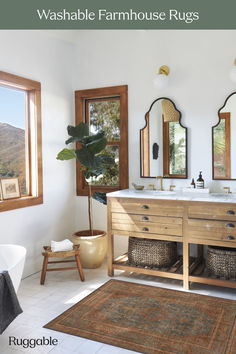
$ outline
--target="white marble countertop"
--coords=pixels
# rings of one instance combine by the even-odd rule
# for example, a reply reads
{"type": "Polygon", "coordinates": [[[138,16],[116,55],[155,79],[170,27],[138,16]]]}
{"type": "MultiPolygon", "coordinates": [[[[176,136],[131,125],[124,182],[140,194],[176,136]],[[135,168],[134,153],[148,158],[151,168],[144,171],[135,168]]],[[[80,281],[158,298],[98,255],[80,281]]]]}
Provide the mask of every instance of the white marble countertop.
{"type": "Polygon", "coordinates": [[[180,190],[169,192],[171,191],[145,190],[140,191],[132,189],[123,189],[125,190],[114,191],[116,192],[107,193],[108,197],[131,198],[137,198],[156,199],[175,200],[179,200],[209,202],[235,203],[236,203],[236,193],[227,194],[225,193],[197,193],[195,190],[193,193],[189,192],[184,192],[180,190]]]}

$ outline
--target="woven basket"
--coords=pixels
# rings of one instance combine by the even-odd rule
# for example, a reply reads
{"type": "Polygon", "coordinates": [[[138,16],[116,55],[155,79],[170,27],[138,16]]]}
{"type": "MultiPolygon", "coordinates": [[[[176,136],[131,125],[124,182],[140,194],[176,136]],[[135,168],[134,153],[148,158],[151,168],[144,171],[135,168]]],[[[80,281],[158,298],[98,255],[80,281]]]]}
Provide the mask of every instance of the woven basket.
{"type": "Polygon", "coordinates": [[[208,246],[207,252],[206,265],[206,266],[208,273],[214,275],[218,277],[223,277],[227,279],[236,279],[236,249],[219,247],[213,246],[208,246]]]}
{"type": "Polygon", "coordinates": [[[130,265],[140,266],[161,267],[168,267],[172,265],[177,259],[177,243],[175,242],[154,240],[150,239],[145,239],[133,237],[129,237],[128,254],[128,261],[130,265]]]}

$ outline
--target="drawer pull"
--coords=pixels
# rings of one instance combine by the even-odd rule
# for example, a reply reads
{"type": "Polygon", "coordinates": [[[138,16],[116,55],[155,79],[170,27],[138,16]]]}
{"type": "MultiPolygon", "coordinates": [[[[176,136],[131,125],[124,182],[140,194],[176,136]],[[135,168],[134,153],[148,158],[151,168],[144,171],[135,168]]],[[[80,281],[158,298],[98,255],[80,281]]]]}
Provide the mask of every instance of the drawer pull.
{"type": "Polygon", "coordinates": [[[235,215],[235,212],[233,210],[229,210],[225,213],[232,215],[235,215]]]}
{"type": "Polygon", "coordinates": [[[229,223],[225,225],[227,226],[225,227],[234,228],[235,226],[235,225],[231,223],[229,223]]]}
{"type": "Polygon", "coordinates": [[[142,219],[142,221],[148,221],[149,219],[149,217],[145,216],[143,216],[142,219]]]}
{"type": "Polygon", "coordinates": [[[225,238],[228,240],[234,240],[235,238],[236,237],[230,235],[225,238]]]}
{"type": "Polygon", "coordinates": [[[149,231],[149,228],[145,227],[143,227],[142,231],[149,231]]]}
{"type": "Polygon", "coordinates": [[[143,204],[142,209],[149,209],[149,206],[148,205],[144,205],[143,204]]]}

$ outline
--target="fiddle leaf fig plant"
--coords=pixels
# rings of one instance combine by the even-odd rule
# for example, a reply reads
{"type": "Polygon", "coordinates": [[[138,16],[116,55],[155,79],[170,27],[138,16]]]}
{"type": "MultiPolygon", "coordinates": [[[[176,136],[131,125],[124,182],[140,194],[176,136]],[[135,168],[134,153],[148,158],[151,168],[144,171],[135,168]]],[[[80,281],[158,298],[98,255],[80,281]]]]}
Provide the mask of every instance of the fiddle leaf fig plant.
{"type": "Polygon", "coordinates": [[[107,140],[105,136],[105,132],[101,130],[96,134],[90,134],[88,125],[82,122],[75,127],[70,125],[67,127],[67,131],[70,138],[66,140],[65,144],[75,143],[79,143],[79,147],[69,149],[65,148],[58,153],[57,158],[59,160],[69,160],[75,158],[79,161],[83,174],[88,184],[88,207],[89,227],[91,235],[93,235],[93,228],[92,197],[102,203],[106,205],[106,194],[101,192],[96,192],[92,194],[91,179],[97,178],[102,175],[106,172],[107,168],[115,164],[115,160],[110,156],[106,154],[102,154],[102,152],[105,148],[107,144],[107,140]]]}

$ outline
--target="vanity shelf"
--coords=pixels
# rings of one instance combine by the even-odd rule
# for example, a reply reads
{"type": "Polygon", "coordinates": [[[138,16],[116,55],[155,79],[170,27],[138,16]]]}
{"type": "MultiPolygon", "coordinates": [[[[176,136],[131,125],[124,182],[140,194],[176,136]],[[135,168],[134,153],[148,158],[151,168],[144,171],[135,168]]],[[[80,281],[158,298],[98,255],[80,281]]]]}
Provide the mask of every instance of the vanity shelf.
{"type": "Polygon", "coordinates": [[[182,280],[185,289],[189,289],[190,282],[194,282],[227,287],[236,288],[236,281],[232,279],[226,279],[214,277],[207,274],[204,263],[203,254],[203,246],[207,245],[236,248],[236,201],[228,203],[215,200],[211,201],[210,197],[206,195],[206,201],[201,197],[199,201],[180,197],[160,198],[156,196],[145,198],[129,190],[124,190],[108,194],[108,276],[114,276],[114,270],[120,270],[175,279],[182,280]],[[143,238],[149,238],[159,240],[165,240],[182,243],[183,247],[183,256],[179,256],[177,262],[168,268],[155,268],[129,265],[127,253],[115,259],[114,258],[114,236],[118,237],[127,236],[133,236],[143,238]],[[197,257],[190,257],[190,244],[197,245],[198,252],[197,257]]]}
{"type": "Polygon", "coordinates": [[[194,271],[190,273],[189,278],[189,282],[194,282],[206,284],[221,286],[225,287],[236,288],[236,280],[234,279],[227,279],[223,277],[219,277],[211,275],[209,275],[206,269],[204,260],[199,265],[194,271]]]}
{"type": "MultiPolygon", "coordinates": [[[[183,257],[179,255],[177,261],[173,263],[170,267],[166,268],[158,268],[147,266],[144,267],[136,266],[129,264],[128,259],[128,253],[123,254],[123,255],[116,258],[113,263],[113,268],[115,269],[124,270],[129,272],[133,272],[151,275],[170,278],[174,279],[183,280],[183,257]]],[[[195,257],[190,257],[189,261],[189,265],[191,273],[191,274],[198,268],[200,263],[201,263],[201,260],[195,257]]]]}
{"type": "MultiPolygon", "coordinates": [[[[167,268],[144,267],[134,266],[129,264],[128,259],[128,253],[123,254],[123,255],[116,258],[113,263],[113,268],[119,270],[123,270],[129,272],[151,275],[181,280],[183,280],[183,257],[179,255],[178,259],[171,267],[167,268]]],[[[189,262],[189,281],[194,282],[206,284],[215,285],[226,287],[235,288],[236,286],[236,279],[227,279],[223,277],[218,277],[211,275],[209,275],[206,269],[204,260],[202,260],[196,257],[190,257],[189,262]]]]}
{"type": "Polygon", "coordinates": [[[124,270],[129,272],[133,272],[157,276],[170,278],[174,279],[183,280],[183,264],[182,257],[178,257],[177,261],[170,267],[166,268],[158,268],[146,266],[144,267],[137,266],[129,264],[128,259],[128,253],[125,253],[125,254],[115,259],[113,263],[113,268],[115,269],[124,270]]]}

